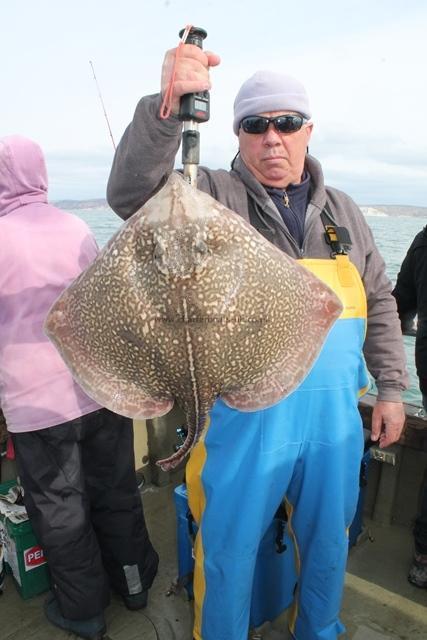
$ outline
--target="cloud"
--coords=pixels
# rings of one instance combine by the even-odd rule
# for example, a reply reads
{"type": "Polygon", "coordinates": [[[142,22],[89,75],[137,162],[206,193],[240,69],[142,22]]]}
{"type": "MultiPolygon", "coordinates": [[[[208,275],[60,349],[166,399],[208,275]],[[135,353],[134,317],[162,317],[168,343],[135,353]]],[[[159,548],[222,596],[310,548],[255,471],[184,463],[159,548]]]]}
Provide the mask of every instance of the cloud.
{"type": "Polygon", "coordinates": [[[419,144],[412,146],[397,133],[392,132],[388,135],[382,131],[366,136],[363,131],[355,132],[339,126],[325,126],[313,136],[309,151],[321,160],[326,179],[330,184],[348,192],[358,203],[402,204],[426,206],[427,200],[427,154],[423,145],[419,144]]]}
{"type": "Polygon", "coordinates": [[[201,162],[214,168],[228,167],[237,147],[231,128],[233,99],[241,83],[258,68],[284,69],[303,80],[309,90],[316,127],[311,149],[323,164],[328,181],[350,191],[365,202],[390,202],[425,205],[427,130],[422,117],[427,98],[423,64],[427,57],[427,6],[419,0],[352,0],[348,2],[307,0],[302,10],[285,3],[276,3],[271,11],[260,11],[257,0],[186,2],[185,11],[177,0],[153,4],[152,0],[86,2],[75,0],[72,6],[41,0],[26,5],[26,21],[22,21],[21,3],[5,3],[1,19],[6,26],[0,42],[0,53],[5,62],[2,74],[7,95],[0,105],[0,136],[16,132],[36,139],[47,153],[52,193],[56,199],[103,197],[112,159],[109,134],[88,60],[93,61],[116,143],[127,125],[140,96],[158,91],[163,52],[177,44],[179,30],[188,19],[208,29],[206,47],[220,53],[223,63],[212,70],[211,121],[201,128],[201,162]],[[20,38],[20,46],[16,48],[16,32],[20,38]]]}

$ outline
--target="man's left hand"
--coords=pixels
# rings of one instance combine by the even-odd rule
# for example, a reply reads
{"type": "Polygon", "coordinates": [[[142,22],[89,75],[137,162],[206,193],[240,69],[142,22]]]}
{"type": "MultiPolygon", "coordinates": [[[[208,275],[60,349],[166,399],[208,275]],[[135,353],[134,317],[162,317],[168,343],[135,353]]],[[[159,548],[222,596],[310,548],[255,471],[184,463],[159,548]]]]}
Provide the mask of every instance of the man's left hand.
{"type": "Polygon", "coordinates": [[[377,401],[372,411],[371,436],[371,441],[379,441],[380,448],[386,447],[399,440],[402,433],[405,422],[405,414],[403,402],[377,401]]]}

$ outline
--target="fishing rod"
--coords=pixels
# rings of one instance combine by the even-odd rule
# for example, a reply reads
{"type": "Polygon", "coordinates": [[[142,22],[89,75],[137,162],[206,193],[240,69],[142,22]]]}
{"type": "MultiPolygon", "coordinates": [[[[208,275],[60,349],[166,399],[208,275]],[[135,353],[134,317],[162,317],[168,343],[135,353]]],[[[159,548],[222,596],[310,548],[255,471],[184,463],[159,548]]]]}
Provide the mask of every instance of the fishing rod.
{"type": "MultiPolygon", "coordinates": [[[[210,116],[210,100],[208,91],[199,92],[186,94],[181,97],[180,104],[179,118],[184,124],[182,138],[182,152],[183,174],[185,179],[193,186],[197,186],[197,168],[200,162],[200,141],[199,124],[208,121],[210,116]]],[[[179,34],[185,44],[193,44],[203,49],[203,41],[206,37],[207,33],[204,29],[191,26],[181,30],[179,34]]]]}
{"type": "Polygon", "coordinates": [[[107,125],[109,133],[113,146],[114,150],[116,150],[116,147],[111,128],[106,110],[102,96],[96,76],[94,68],[92,61],[89,61],[90,67],[91,65],[93,75],[96,85],[98,93],[107,125]]]}

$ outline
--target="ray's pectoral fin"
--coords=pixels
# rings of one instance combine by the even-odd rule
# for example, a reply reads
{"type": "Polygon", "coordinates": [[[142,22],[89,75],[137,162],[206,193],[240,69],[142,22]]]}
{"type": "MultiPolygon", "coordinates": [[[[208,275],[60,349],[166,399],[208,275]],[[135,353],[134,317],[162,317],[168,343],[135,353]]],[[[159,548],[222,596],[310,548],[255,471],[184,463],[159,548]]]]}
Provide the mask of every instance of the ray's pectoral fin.
{"type": "Polygon", "coordinates": [[[221,397],[228,406],[243,411],[255,411],[272,406],[296,390],[310,372],[322,348],[329,331],[342,312],[342,303],[332,290],[311,274],[306,274],[307,282],[306,292],[301,298],[301,302],[296,321],[286,337],[281,325],[272,323],[272,330],[266,325],[266,333],[267,343],[277,339],[279,347],[274,360],[266,359],[263,373],[258,375],[257,379],[243,379],[243,384],[222,392],[221,397]]]}
{"type": "Polygon", "coordinates": [[[235,391],[232,391],[221,394],[221,398],[227,406],[245,412],[256,411],[267,408],[275,404],[288,395],[297,385],[290,385],[290,381],[281,381],[270,378],[267,378],[255,384],[250,384],[235,391]]]}
{"type": "Polygon", "coordinates": [[[145,394],[139,386],[111,375],[106,371],[102,371],[98,374],[102,376],[103,386],[102,392],[98,387],[97,376],[93,376],[93,385],[90,375],[86,375],[84,384],[81,385],[89,396],[101,405],[118,414],[134,419],[143,419],[160,417],[171,411],[175,400],[168,398],[158,398],[145,394]]]}
{"type": "Polygon", "coordinates": [[[89,341],[78,339],[72,327],[67,321],[67,316],[63,312],[61,302],[57,302],[56,307],[50,313],[45,324],[45,331],[48,336],[57,347],[76,381],[89,396],[98,403],[116,413],[135,419],[142,419],[159,417],[169,412],[173,406],[174,398],[155,396],[149,394],[140,381],[135,381],[123,378],[111,363],[95,357],[89,341]]]}

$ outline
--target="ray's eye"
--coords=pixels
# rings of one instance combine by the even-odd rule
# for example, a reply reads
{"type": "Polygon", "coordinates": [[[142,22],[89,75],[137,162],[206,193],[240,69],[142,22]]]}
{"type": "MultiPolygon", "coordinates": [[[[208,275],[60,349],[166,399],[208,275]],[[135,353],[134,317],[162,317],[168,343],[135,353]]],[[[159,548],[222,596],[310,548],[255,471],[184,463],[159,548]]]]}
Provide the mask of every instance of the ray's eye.
{"type": "Polygon", "coordinates": [[[157,268],[159,272],[165,275],[168,275],[169,271],[169,268],[167,264],[166,253],[164,245],[160,242],[157,242],[154,247],[153,254],[153,261],[157,268]]]}
{"type": "Polygon", "coordinates": [[[156,243],[155,247],[154,248],[153,256],[156,261],[160,261],[164,255],[165,253],[164,249],[160,243],[156,243]]]}
{"type": "Polygon", "coordinates": [[[204,240],[200,239],[198,240],[197,240],[194,246],[194,248],[195,252],[201,255],[203,255],[207,254],[209,250],[208,246],[204,240]]]}

